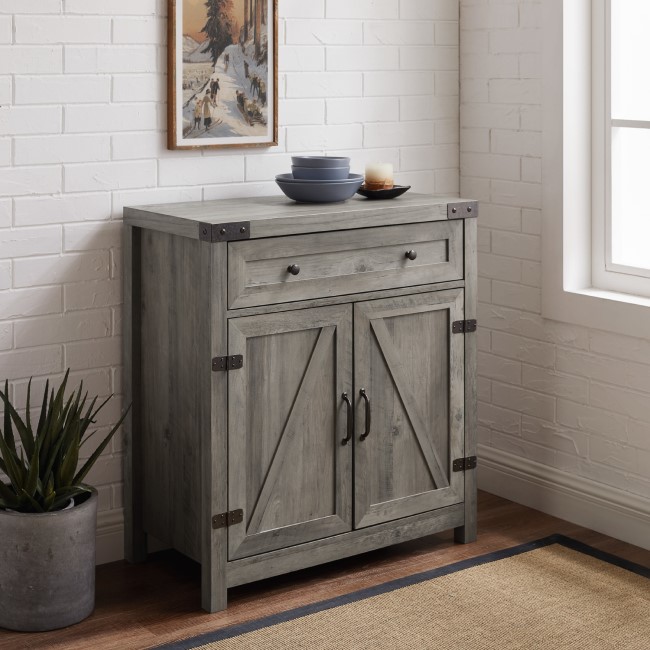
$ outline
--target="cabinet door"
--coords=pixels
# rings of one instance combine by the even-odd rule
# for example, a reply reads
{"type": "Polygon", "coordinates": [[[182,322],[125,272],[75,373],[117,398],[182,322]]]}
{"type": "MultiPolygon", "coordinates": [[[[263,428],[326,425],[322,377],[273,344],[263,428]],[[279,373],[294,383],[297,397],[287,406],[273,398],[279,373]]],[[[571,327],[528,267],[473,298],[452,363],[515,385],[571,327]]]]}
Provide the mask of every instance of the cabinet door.
{"type": "Polygon", "coordinates": [[[453,473],[452,460],[464,456],[464,336],[452,333],[452,322],[463,318],[463,291],[459,289],[362,303],[355,306],[355,386],[356,396],[355,475],[355,527],[364,527],[462,502],[464,495],[463,473],[453,473]],[[369,433],[366,438],[366,401],[359,393],[365,389],[371,415],[369,433]]]}
{"type": "Polygon", "coordinates": [[[352,306],[345,305],[231,319],[229,323],[229,355],[244,355],[243,369],[229,371],[229,509],[244,509],[244,522],[229,527],[229,560],[241,558],[349,531],[352,527],[352,444],[342,445],[347,429],[347,405],[341,398],[344,392],[352,396],[352,306]]]}

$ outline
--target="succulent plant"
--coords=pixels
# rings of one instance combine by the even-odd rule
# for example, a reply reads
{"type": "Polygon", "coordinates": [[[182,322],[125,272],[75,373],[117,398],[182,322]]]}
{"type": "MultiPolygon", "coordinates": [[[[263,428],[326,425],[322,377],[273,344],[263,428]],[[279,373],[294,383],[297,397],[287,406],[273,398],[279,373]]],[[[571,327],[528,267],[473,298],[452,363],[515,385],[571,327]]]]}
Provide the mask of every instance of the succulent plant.
{"type": "Polygon", "coordinates": [[[87,407],[88,393],[83,394],[83,381],[64,403],[69,369],[56,393],[49,389],[49,379],[46,383],[37,427],[33,429],[30,412],[31,378],[28,385],[24,421],[11,403],[8,396],[8,381],[0,395],[0,399],[4,404],[4,425],[0,433],[0,471],[5,474],[9,482],[0,480],[0,510],[7,509],[25,513],[41,513],[59,510],[66,507],[72,499],[90,491],[83,481],[122,423],[128,412],[128,408],[101,443],[83,465],[78,470],[80,449],[97,431],[88,432],[97,415],[110,399],[112,395],[95,408],[98,397],[93,398],[87,407]],[[20,444],[15,440],[14,427],[18,435],[20,444]]]}

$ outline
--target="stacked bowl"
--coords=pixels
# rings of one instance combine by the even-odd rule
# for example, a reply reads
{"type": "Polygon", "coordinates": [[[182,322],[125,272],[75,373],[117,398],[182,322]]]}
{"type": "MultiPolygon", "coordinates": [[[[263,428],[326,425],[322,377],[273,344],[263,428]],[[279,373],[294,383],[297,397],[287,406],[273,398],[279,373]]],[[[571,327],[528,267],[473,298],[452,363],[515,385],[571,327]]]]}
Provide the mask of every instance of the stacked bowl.
{"type": "Polygon", "coordinates": [[[321,203],[346,201],[354,195],[363,183],[363,176],[358,174],[350,174],[350,159],[342,157],[306,156],[293,156],[292,161],[292,173],[276,175],[276,182],[287,197],[298,202],[321,203]]]}

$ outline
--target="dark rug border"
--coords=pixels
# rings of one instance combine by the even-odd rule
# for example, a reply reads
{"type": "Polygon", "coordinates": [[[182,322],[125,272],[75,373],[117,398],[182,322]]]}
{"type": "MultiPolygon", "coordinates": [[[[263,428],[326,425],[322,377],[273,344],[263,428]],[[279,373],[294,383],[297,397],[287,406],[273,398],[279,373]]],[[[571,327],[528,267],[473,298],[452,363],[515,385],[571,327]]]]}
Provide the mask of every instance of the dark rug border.
{"type": "Polygon", "coordinates": [[[337,607],[410,586],[467,569],[512,557],[534,550],[556,544],[563,546],[650,579],[650,569],[616,556],[560,534],[555,534],[550,536],[454,563],[333,598],[247,622],[171,643],[155,647],[154,650],[191,650],[200,645],[224,640],[337,607]]]}

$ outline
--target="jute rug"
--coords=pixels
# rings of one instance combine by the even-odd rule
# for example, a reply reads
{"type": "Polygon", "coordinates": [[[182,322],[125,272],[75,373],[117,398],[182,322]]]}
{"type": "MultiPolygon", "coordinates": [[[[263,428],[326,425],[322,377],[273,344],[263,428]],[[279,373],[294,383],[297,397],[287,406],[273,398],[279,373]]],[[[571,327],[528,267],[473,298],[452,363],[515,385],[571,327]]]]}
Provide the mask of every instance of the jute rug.
{"type": "Polygon", "coordinates": [[[434,650],[650,650],[650,570],[561,536],[552,537],[472,559],[299,609],[163,646],[167,650],[434,650]]]}

